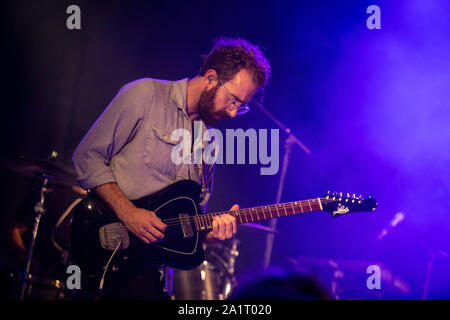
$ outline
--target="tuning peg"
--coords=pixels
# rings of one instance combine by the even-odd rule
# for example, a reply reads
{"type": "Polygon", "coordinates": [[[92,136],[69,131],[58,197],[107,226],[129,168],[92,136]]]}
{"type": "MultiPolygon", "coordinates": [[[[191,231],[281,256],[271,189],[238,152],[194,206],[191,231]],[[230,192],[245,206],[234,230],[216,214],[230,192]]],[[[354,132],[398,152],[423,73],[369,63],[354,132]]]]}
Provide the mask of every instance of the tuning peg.
{"type": "Polygon", "coordinates": [[[352,196],[353,199],[356,199],[356,195],[354,193],[352,196]]]}
{"type": "Polygon", "coordinates": [[[360,194],[358,198],[358,199],[362,199],[362,195],[360,194]]]}

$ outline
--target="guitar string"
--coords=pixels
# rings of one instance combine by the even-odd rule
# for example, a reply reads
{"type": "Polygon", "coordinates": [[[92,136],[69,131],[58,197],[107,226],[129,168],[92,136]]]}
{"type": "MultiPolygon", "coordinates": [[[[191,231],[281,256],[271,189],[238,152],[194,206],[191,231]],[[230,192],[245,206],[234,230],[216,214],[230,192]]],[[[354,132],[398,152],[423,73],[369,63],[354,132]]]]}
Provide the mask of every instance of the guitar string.
{"type": "MultiPolygon", "coordinates": [[[[285,203],[277,205],[259,206],[260,207],[249,208],[245,208],[234,211],[239,211],[243,214],[246,214],[255,213],[254,211],[250,212],[242,212],[245,210],[257,210],[259,209],[264,210],[265,207],[267,211],[268,210],[270,210],[266,207],[280,206],[282,205],[284,206],[288,204],[294,204],[294,202],[288,202],[290,203],[285,203]]],[[[231,211],[223,211],[225,212],[210,213],[203,215],[203,214],[200,216],[211,215],[219,215],[228,213],[231,211]]],[[[161,221],[163,222],[167,222],[174,221],[174,220],[178,221],[180,220],[179,216],[178,218],[171,218],[163,220],[161,221]]],[[[340,200],[328,200],[325,198],[320,198],[320,200],[326,202],[335,202],[340,200]]],[[[303,201],[296,201],[299,202],[307,201],[309,200],[305,200],[301,200],[303,201]]],[[[190,216],[190,220],[194,217],[190,216]]],[[[312,199],[310,200],[309,201],[314,200],[318,199],[316,198],[317,199],[312,199]]],[[[295,205],[298,206],[298,205],[299,204],[295,205]]]]}
{"type": "MultiPolygon", "coordinates": [[[[262,209],[266,207],[255,207],[256,211],[255,211],[250,208],[246,208],[235,211],[240,211],[240,215],[249,216],[247,215],[252,215],[256,213],[258,217],[262,213],[264,216],[264,209],[262,209]],[[245,210],[253,210],[249,212],[242,212],[245,210]],[[259,209],[263,210],[260,212],[258,212],[258,208],[259,209]]],[[[182,218],[169,218],[171,219],[160,220],[164,223],[169,227],[172,226],[180,226],[182,218]]],[[[223,212],[219,213],[212,213],[204,215],[199,215],[202,217],[208,216],[214,218],[215,216],[219,216],[222,214],[229,213],[231,212],[223,212]]],[[[329,202],[336,202],[341,200],[333,200],[322,198],[319,200],[324,201],[324,204],[327,204],[329,202]]],[[[198,216],[190,216],[189,219],[191,224],[192,223],[197,223],[194,219],[198,216]]],[[[209,225],[209,221],[202,221],[204,222],[208,222],[209,225]]],[[[281,205],[286,205],[287,203],[283,204],[281,205]]],[[[305,201],[309,201],[307,200],[302,200],[305,201]]],[[[289,215],[293,215],[291,214],[286,214],[289,215]]],[[[200,224],[200,221],[196,221],[199,222],[200,224]]],[[[306,211],[309,212],[311,211],[306,211]]],[[[284,216],[279,216],[282,217],[284,216]]]]}
{"type": "MultiPolygon", "coordinates": [[[[240,211],[240,215],[243,215],[247,217],[256,213],[258,217],[261,213],[265,215],[263,207],[257,207],[252,209],[257,209],[254,212],[251,208],[246,208],[235,211],[240,211]],[[252,210],[251,212],[244,212],[244,210],[252,210]],[[260,213],[258,209],[262,209],[260,213]]],[[[162,222],[166,223],[168,226],[173,225],[180,225],[181,223],[181,218],[172,218],[170,219],[162,220],[162,222]]],[[[230,213],[229,210],[228,212],[212,213],[204,215],[200,215],[199,217],[204,217],[208,216],[214,218],[215,216],[219,216],[222,214],[230,213]]],[[[197,221],[193,220],[198,216],[190,216],[189,219],[191,223],[195,223],[197,221]]],[[[332,200],[322,199],[325,203],[323,204],[327,204],[329,202],[335,202],[340,200],[332,200]]],[[[290,214],[286,214],[288,215],[292,215],[292,213],[290,214]]],[[[308,211],[304,213],[311,212],[309,211],[308,211]]],[[[259,219],[262,220],[266,220],[264,219],[259,219]]],[[[268,208],[265,210],[269,210],[268,208]]],[[[278,217],[282,217],[284,216],[280,216],[278,217]]],[[[204,221],[202,222],[206,222],[208,221],[204,221]]],[[[291,210],[291,208],[288,209],[291,210]]],[[[209,218],[204,218],[207,219],[209,218]]],[[[268,219],[270,218],[265,218],[268,219]]]]}
{"type": "MultiPolygon", "coordinates": [[[[181,222],[181,218],[173,218],[169,220],[173,220],[178,220],[171,223],[169,223],[164,233],[164,234],[169,235],[176,233],[180,233],[181,222]]],[[[196,230],[199,231],[207,231],[212,229],[212,224],[210,224],[208,220],[203,220],[202,223],[199,221],[195,222],[195,216],[190,216],[189,218],[191,223],[195,225],[199,224],[200,225],[204,225],[205,229],[206,230],[196,230]]],[[[329,202],[333,202],[340,201],[342,200],[335,200],[331,199],[321,198],[325,205],[329,202]]],[[[241,214],[245,215],[257,213],[258,217],[260,213],[251,211],[253,212],[241,212],[241,214]]],[[[228,212],[224,212],[222,213],[212,213],[207,215],[214,216],[219,216],[224,213],[228,212]]],[[[249,208],[244,208],[246,209],[241,209],[241,211],[251,209],[249,208]]],[[[304,213],[308,213],[312,211],[306,211],[308,212],[304,212],[304,213]]],[[[256,207],[258,208],[254,208],[254,209],[261,208],[263,207],[256,207]]],[[[161,220],[164,222],[170,219],[165,220],[161,220]]],[[[307,200],[302,200],[305,201],[309,201],[307,200]]],[[[291,214],[286,214],[289,215],[293,215],[291,214]]],[[[288,203],[283,204],[284,205],[288,203]]],[[[282,217],[284,216],[279,216],[282,217]]]]}

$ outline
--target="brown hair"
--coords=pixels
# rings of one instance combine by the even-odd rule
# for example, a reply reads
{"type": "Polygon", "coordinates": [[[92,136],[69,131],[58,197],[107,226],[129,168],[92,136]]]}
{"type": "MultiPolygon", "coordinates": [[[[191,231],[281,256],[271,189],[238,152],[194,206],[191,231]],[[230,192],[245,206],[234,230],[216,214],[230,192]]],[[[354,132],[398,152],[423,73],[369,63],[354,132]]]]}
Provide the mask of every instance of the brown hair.
{"type": "Polygon", "coordinates": [[[253,76],[253,81],[259,89],[264,89],[270,77],[271,68],[268,61],[259,48],[245,40],[240,38],[235,39],[231,38],[220,37],[215,42],[213,47],[209,53],[205,56],[204,61],[199,73],[202,77],[206,72],[207,70],[212,69],[216,71],[220,79],[224,82],[231,80],[240,70],[245,69],[249,71],[253,76]]]}

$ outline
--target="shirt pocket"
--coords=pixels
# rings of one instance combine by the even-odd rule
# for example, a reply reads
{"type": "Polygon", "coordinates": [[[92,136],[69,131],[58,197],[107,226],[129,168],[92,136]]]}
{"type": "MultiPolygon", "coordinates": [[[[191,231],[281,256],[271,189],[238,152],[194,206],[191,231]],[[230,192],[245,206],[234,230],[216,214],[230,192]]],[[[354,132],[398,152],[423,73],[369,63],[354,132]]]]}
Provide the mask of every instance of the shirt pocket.
{"type": "Polygon", "coordinates": [[[145,155],[145,164],[149,167],[158,171],[173,180],[176,178],[176,167],[174,163],[171,158],[171,154],[173,149],[178,143],[177,141],[172,141],[171,136],[172,132],[166,129],[160,127],[153,124],[150,128],[146,146],[145,155]]]}

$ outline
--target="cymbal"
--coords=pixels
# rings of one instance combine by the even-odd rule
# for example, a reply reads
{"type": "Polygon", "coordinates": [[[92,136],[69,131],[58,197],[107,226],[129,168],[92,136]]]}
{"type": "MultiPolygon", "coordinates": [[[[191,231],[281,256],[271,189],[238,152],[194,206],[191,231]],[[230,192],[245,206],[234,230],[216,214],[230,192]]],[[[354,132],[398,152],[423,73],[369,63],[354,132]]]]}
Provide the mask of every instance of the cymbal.
{"type": "Polygon", "coordinates": [[[75,170],[57,162],[44,159],[20,156],[18,157],[2,159],[0,163],[2,166],[10,170],[26,176],[33,177],[37,174],[42,173],[49,175],[52,183],[61,185],[70,186],[77,185],[76,178],[76,174],[75,170]]]}

